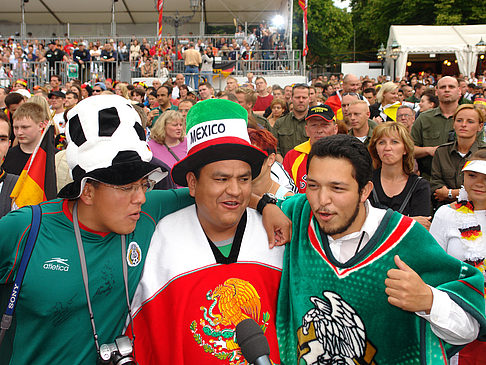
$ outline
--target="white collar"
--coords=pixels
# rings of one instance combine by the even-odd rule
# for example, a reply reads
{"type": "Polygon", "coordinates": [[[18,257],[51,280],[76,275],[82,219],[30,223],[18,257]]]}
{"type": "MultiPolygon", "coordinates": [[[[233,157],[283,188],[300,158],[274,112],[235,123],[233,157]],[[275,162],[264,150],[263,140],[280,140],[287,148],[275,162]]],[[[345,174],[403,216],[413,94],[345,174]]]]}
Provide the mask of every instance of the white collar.
{"type": "Polygon", "coordinates": [[[366,218],[364,223],[359,231],[351,233],[347,235],[335,240],[330,236],[328,236],[329,243],[341,244],[347,241],[355,239],[365,233],[363,241],[363,246],[373,236],[382,220],[387,210],[373,207],[367,199],[364,205],[365,205],[366,214],[366,218]]]}

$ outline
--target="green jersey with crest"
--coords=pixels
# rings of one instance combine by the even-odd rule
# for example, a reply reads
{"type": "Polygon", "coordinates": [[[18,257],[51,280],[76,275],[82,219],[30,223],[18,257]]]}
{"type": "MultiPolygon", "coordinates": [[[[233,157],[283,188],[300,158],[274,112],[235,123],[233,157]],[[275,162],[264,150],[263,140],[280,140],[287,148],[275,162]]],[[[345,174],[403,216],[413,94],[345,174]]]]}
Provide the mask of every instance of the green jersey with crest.
{"type": "MultiPolygon", "coordinates": [[[[42,216],[38,237],[24,277],[15,313],[14,322],[0,348],[0,364],[95,364],[97,356],[89,315],[71,214],[67,206],[67,200],[56,199],[41,204],[42,216]]],[[[117,336],[122,334],[127,318],[127,308],[122,266],[121,236],[117,234],[94,232],[81,225],[81,233],[86,259],[92,308],[100,345],[104,343],[112,343],[117,336]]],[[[157,222],[166,215],[194,203],[186,189],[174,191],[154,191],[146,194],[147,201],[143,206],[135,230],[126,237],[128,272],[128,288],[131,301],[140,278],[149,244],[157,222]]],[[[26,207],[9,214],[0,220],[0,289],[2,296],[10,296],[7,287],[14,281],[31,224],[31,209],[26,207]]],[[[2,314],[6,308],[1,308],[2,314]]]]}

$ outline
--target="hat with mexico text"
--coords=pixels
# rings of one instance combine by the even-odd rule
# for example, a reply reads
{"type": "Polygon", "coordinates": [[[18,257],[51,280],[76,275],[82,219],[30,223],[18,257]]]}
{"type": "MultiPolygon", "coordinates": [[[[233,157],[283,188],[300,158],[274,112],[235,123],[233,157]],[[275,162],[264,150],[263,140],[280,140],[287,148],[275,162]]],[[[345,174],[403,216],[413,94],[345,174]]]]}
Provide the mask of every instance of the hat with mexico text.
{"type": "Polygon", "coordinates": [[[146,177],[157,182],[164,178],[168,173],[150,162],[153,156],[148,146],[139,115],[130,103],[125,98],[115,95],[99,95],[84,99],[80,102],[67,113],[66,138],[68,142],[66,150],[66,158],[73,181],[60,190],[58,196],[62,198],[75,199],[79,197],[87,180],[92,179],[108,184],[121,186],[132,183],[146,177]]]}
{"type": "Polygon", "coordinates": [[[263,151],[251,145],[247,130],[248,112],[240,105],[232,101],[221,99],[210,99],[196,103],[189,111],[186,118],[187,143],[188,155],[174,166],[172,170],[172,176],[175,183],[182,186],[187,186],[186,175],[189,171],[194,171],[210,163],[225,160],[240,160],[248,163],[251,167],[253,179],[259,175],[263,161],[267,156],[263,151]]]}
{"type": "Polygon", "coordinates": [[[326,105],[318,105],[309,109],[309,110],[305,119],[307,121],[309,118],[314,117],[319,117],[323,119],[328,122],[332,122],[333,121],[335,117],[334,113],[331,108],[326,105]]]}

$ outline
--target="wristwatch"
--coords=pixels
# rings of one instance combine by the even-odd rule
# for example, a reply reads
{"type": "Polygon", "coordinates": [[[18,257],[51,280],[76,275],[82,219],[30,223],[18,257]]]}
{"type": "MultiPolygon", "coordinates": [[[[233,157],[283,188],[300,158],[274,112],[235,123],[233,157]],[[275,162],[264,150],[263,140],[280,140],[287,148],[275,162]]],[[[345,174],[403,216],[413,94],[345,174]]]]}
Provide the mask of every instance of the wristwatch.
{"type": "Polygon", "coordinates": [[[453,199],[452,193],[452,189],[449,189],[448,192],[448,197],[449,199],[453,199]]]}
{"type": "Polygon", "coordinates": [[[277,199],[275,195],[270,193],[265,193],[259,201],[256,209],[260,214],[262,214],[264,207],[268,204],[277,204],[277,199]]]}

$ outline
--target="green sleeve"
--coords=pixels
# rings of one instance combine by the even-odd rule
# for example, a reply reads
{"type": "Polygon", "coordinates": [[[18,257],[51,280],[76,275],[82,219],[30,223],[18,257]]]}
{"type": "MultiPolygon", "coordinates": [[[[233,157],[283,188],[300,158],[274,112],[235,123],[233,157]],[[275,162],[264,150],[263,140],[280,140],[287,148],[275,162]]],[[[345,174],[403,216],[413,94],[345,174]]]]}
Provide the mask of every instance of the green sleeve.
{"type": "Polygon", "coordinates": [[[12,282],[15,277],[14,267],[19,265],[29,231],[32,218],[32,211],[30,207],[24,207],[24,208],[11,212],[4,216],[0,221],[0,285],[8,282],[12,282]]]}
{"type": "Polygon", "coordinates": [[[195,203],[194,198],[189,195],[189,188],[181,188],[183,189],[163,190],[154,190],[146,194],[146,201],[142,208],[146,213],[153,217],[156,222],[168,215],[195,203]]]}
{"type": "MultiPolygon", "coordinates": [[[[293,215],[293,212],[300,213],[302,207],[306,201],[306,194],[294,194],[296,195],[290,196],[283,200],[279,200],[277,204],[284,214],[291,220],[293,225],[294,223],[292,219],[293,215]]],[[[296,217],[300,217],[300,214],[297,214],[296,217]]]]}

